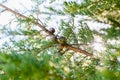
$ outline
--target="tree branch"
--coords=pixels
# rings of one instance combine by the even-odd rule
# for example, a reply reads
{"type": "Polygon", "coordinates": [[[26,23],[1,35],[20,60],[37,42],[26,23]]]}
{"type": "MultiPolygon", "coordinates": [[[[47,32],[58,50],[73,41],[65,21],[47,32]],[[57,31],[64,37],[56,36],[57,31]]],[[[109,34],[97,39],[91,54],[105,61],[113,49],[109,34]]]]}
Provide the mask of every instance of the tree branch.
{"type": "Polygon", "coordinates": [[[91,56],[92,58],[93,54],[87,52],[87,51],[77,48],[70,46],[72,45],[68,45],[66,46],[68,50],[72,50],[76,52],[79,52],[88,56],[91,56]]]}
{"type": "MultiPolygon", "coordinates": [[[[82,50],[78,48],[72,47],[73,46],[68,44],[62,47],[67,47],[69,49],[67,50],[72,50],[76,52],[79,52],[88,56],[93,56],[93,54],[91,54],[84,50],[82,50]]],[[[22,14],[11,9],[0,3],[0,5],[2,8],[6,8],[4,9],[16,15],[25,19],[30,18],[22,14]]],[[[50,31],[45,28],[45,26],[43,26],[36,20],[30,20],[37,25],[44,31],[49,35],[51,35],[56,37],[56,35],[52,34],[50,31]]],[[[59,44],[57,41],[56,42],[59,44]]]]}
{"type": "MultiPolygon", "coordinates": [[[[15,11],[11,9],[0,3],[0,6],[4,8],[8,11],[16,15],[25,19],[30,18],[26,16],[15,11]]],[[[33,20],[35,21],[32,20],[32,22],[39,26],[40,28],[48,34],[50,35],[54,35],[52,34],[43,26],[37,21],[33,20]]]]}

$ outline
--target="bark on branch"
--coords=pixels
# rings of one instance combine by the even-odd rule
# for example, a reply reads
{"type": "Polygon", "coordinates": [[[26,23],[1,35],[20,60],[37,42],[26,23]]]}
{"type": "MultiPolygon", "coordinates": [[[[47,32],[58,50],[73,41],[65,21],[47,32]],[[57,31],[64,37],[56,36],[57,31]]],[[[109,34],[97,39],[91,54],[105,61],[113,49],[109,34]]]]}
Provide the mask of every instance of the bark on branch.
{"type": "Polygon", "coordinates": [[[68,45],[66,46],[68,50],[72,50],[76,52],[79,52],[88,56],[92,56],[94,55],[84,50],[77,48],[70,46],[72,45],[68,45]]]}

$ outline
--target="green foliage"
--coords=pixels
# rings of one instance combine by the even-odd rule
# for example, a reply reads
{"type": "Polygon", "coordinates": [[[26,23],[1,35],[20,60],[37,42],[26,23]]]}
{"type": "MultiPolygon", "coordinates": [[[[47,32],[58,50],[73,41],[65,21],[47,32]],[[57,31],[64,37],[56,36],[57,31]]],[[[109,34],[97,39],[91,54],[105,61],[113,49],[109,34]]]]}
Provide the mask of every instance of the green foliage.
{"type": "Polygon", "coordinates": [[[82,24],[84,23],[81,23],[81,27],[78,33],[78,37],[80,40],[81,41],[84,43],[90,42],[93,41],[93,36],[92,32],[86,23],[82,24]]]}
{"type": "Polygon", "coordinates": [[[63,35],[67,38],[67,42],[70,43],[77,44],[79,42],[84,43],[88,43],[92,41],[93,41],[93,36],[92,32],[86,23],[85,23],[81,21],[79,24],[79,26],[75,26],[74,24],[71,24],[75,22],[72,22],[72,23],[62,21],[61,24],[61,25],[60,29],[63,35]],[[78,32],[74,29],[78,29],[79,31],[78,32]]]}
{"type": "MultiPolygon", "coordinates": [[[[50,11],[47,12],[46,10],[45,15],[48,13],[47,16],[52,17],[52,15],[56,15],[57,16],[61,15],[63,16],[67,16],[67,19],[61,19],[60,21],[60,25],[57,25],[56,28],[59,31],[56,31],[55,35],[57,34],[66,38],[68,44],[74,44],[78,45],[77,48],[81,48],[86,49],[88,50],[89,46],[91,47],[94,45],[91,45],[93,41],[96,34],[103,38],[105,45],[106,50],[102,52],[96,52],[92,47],[91,51],[96,55],[100,55],[98,56],[94,56],[94,58],[90,58],[82,55],[78,53],[68,51],[64,52],[67,53],[62,56],[60,55],[57,48],[58,44],[57,44],[50,39],[45,38],[50,36],[45,34],[40,28],[40,30],[36,29],[36,24],[34,23],[38,20],[41,24],[42,23],[39,19],[33,16],[35,14],[38,14],[34,16],[41,16],[42,12],[37,12],[36,9],[39,9],[40,5],[47,1],[41,0],[39,3],[39,0],[32,0],[35,4],[34,8],[32,10],[34,14],[25,19],[17,18],[14,20],[18,23],[16,27],[16,30],[12,30],[12,29],[7,27],[12,23],[12,19],[9,24],[4,26],[4,28],[0,30],[1,33],[7,34],[7,36],[12,36],[11,40],[10,38],[10,43],[6,43],[1,47],[0,52],[0,80],[119,80],[120,78],[120,62],[118,59],[120,55],[120,47],[118,43],[117,42],[115,46],[106,42],[110,39],[119,40],[120,32],[120,22],[119,17],[120,17],[119,13],[120,5],[120,1],[118,0],[85,0],[81,3],[73,2],[74,1],[68,2],[64,2],[62,8],[63,6],[63,11],[50,6],[45,8],[50,11]],[[112,27],[104,29],[102,29],[99,31],[95,33],[91,30],[87,24],[87,19],[79,19],[77,25],[76,25],[75,21],[78,15],[81,16],[85,16],[89,17],[93,21],[95,21],[105,23],[111,25],[112,27]],[[24,38],[20,40],[14,40],[18,36],[23,36],[24,38]],[[86,46],[79,45],[79,43],[87,44],[90,43],[90,45],[86,46]],[[108,33],[105,34],[101,34],[100,32],[101,30],[108,33]],[[103,21],[100,20],[102,19],[103,21]]],[[[43,19],[43,22],[48,26],[44,28],[52,27],[48,25],[50,18],[49,20],[48,17],[43,19]]],[[[50,4],[52,4],[57,0],[50,0],[50,4]]]]}
{"type": "Polygon", "coordinates": [[[83,75],[87,76],[94,75],[91,71],[92,71],[91,68],[93,69],[93,68],[92,64],[90,68],[90,66],[86,66],[86,68],[84,69],[79,69],[83,67],[82,66],[80,67],[81,66],[76,67],[78,66],[72,66],[70,62],[65,60],[65,59],[59,56],[51,55],[50,55],[46,53],[40,54],[40,56],[36,56],[30,53],[18,54],[15,52],[13,50],[11,54],[9,54],[1,53],[0,55],[1,63],[1,67],[0,65],[1,70],[5,73],[1,74],[0,79],[5,80],[9,78],[9,79],[18,80],[28,80],[33,79],[31,80],[36,80],[43,79],[41,80],[54,79],[58,80],[65,79],[71,79],[69,80],[76,79],[80,79],[79,75],[83,75]],[[90,73],[86,74],[88,75],[84,74],[84,70],[85,71],[89,71],[90,73]],[[77,70],[78,68],[80,71],[79,73],[77,70]],[[2,76],[6,76],[5,78],[2,76]]]}
{"type": "Polygon", "coordinates": [[[66,7],[64,9],[65,12],[69,14],[74,15],[78,13],[77,7],[78,8],[79,8],[79,4],[78,4],[75,2],[64,2],[64,4],[66,7]]]}
{"type": "Polygon", "coordinates": [[[114,37],[117,39],[118,39],[120,35],[120,31],[117,29],[113,27],[106,29],[104,29],[102,30],[107,32],[107,35],[104,37],[111,39],[114,37]]]}
{"type": "Polygon", "coordinates": [[[107,56],[105,60],[104,58],[103,60],[105,67],[104,67],[102,71],[101,69],[101,75],[104,76],[104,80],[111,80],[116,79],[114,80],[119,80],[120,76],[119,78],[120,74],[120,70],[119,72],[120,65],[120,61],[119,63],[117,59],[118,56],[114,53],[114,55],[111,51],[107,52],[110,53],[105,56],[107,56]]]}
{"type": "MultiPolygon", "coordinates": [[[[64,10],[67,14],[74,15],[72,14],[77,15],[87,15],[93,19],[96,19],[97,22],[100,22],[109,24],[113,25],[114,28],[118,33],[120,29],[119,27],[120,27],[119,23],[120,25],[120,17],[119,13],[120,15],[119,11],[120,7],[119,8],[120,4],[118,0],[113,0],[115,1],[111,0],[102,0],[104,1],[96,0],[92,0],[94,1],[88,0],[84,0],[83,2],[79,4],[80,3],[72,2],[64,2],[64,10]]],[[[111,33],[116,34],[115,31],[109,29],[105,31],[108,33],[107,37],[108,35],[109,37],[109,32],[113,32],[111,33]]],[[[115,38],[120,36],[118,34],[116,35],[111,35],[111,38],[115,38]]]]}
{"type": "Polygon", "coordinates": [[[67,42],[70,43],[70,42],[77,43],[78,42],[77,39],[75,31],[74,32],[75,26],[73,24],[71,27],[71,23],[67,22],[61,21],[61,25],[60,29],[63,35],[67,38],[67,42]]]}
{"type": "Polygon", "coordinates": [[[5,74],[6,75],[10,78],[8,79],[19,80],[30,80],[28,79],[38,80],[39,78],[43,79],[41,78],[45,78],[46,72],[44,75],[44,71],[47,72],[48,72],[48,70],[49,68],[47,59],[49,59],[49,57],[45,57],[47,58],[46,61],[40,60],[38,60],[39,58],[39,56],[37,60],[37,58],[37,57],[29,53],[23,54],[16,54],[14,53],[10,54],[2,54],[0,55],[2,59],[3,64],[2,65],[1,67],[5,73],[3,75],[5,74]]]}
{"type": "Polygon", "coordinates": [[[63,58],[59,56],[51,55],[50,55],[46,53],[40,54],[40,56],[36,56],[30,53],[20,54],[15,53],[17,52],[12,51],[12,53],[10,54],[1,53],[0,55],[1,63],[1,67],[0,65],[1,70],[5,73],[1,74],[0,79],[5,80],[9,78],[9,79],[18,80],[28,80],[33,79],[31,80],[36,80],[43,79],[41,80],[54,79],[59,80],[63,79],[67,79],[71,80],[76,79],[84,79],[82,80],[86,79],[86,76],[90,78],[89,76],[91,76],[95,74],[94,71],[94,67],[93,65],[84,67],[81,66],[83,65],[75,66],[71,65],[71,62],[67,61],[63,58]],[[86,74],[85,73],[86,71],[90,72],[86,74]],[[2,76],[6,76],[5,78],[2,76]]]}
{"type": "Polygon", "coordinates": [[[55,13],[53,14],[65,15],[63,11],[61,10],[57,10],[51,7],[46,7],[47,9],[53,12],[55,13]]]}

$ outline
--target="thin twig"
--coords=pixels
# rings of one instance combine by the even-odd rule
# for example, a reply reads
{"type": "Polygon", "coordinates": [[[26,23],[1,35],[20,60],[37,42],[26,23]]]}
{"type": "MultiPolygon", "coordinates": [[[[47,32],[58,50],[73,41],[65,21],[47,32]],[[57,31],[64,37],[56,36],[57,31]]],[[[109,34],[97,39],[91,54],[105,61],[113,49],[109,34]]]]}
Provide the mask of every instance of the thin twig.
{"type": "MultiPolygon", "coordinates": [[[[24,16],[26,15],[20,14],[20,13],[13,10],[7,7],[0,3],[0,6],[4,8],[8,11],[23,18],[26,19],[30,17],[24,16]]],[[[48,34],[50,35],[54,35],[52,34],[43,26],[37,21],[31,21],[36,24],[44,31],[48,34]]]]}
{"type": "Polygon", "coordinates": [[[72,45],[68,45],[66,46],[68,50],[72,50],[76,52],[79,52],[88,56],[92,56],[94,55],[84,50],[77,48],[70,46],[72,45]]]}

